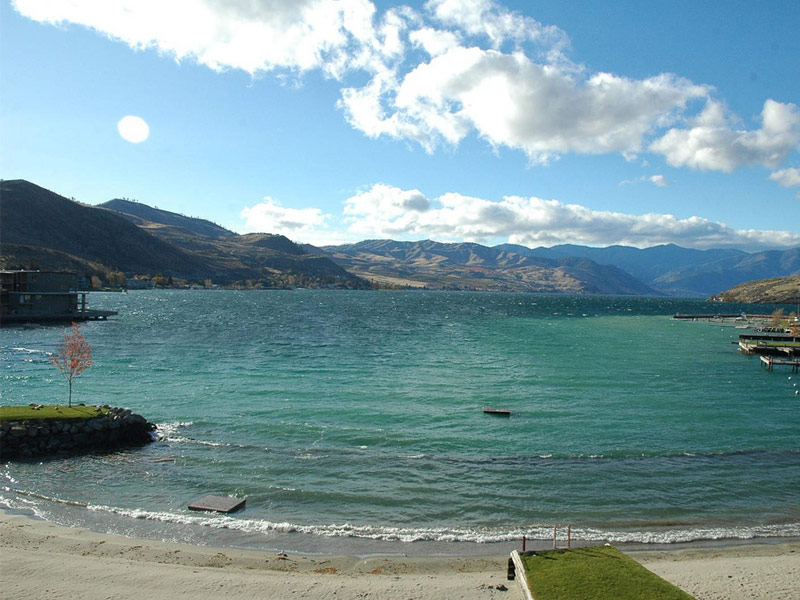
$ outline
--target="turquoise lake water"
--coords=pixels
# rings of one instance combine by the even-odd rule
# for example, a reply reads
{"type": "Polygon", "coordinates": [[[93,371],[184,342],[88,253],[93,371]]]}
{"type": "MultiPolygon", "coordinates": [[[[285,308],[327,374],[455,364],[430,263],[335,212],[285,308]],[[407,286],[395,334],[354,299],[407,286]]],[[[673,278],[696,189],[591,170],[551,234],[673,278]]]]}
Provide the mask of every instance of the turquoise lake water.
{"type": "MultiPolygon", "coordinates": [[[[742,356],[731,342],[741,332],[731,327],[671,319],[676,312],[771,312],[772,307],[717,305],[677,299],[447,292],[292,291],[153,291],[90,295],[91,307],[119,310],[117,318],[81,325],[96,362],[75,384],[74,402],[127,406],[158,424],[162,440],[147,447],[114,454],[1,465],[0,502],[58,522],[129,534],[206,543],[328,552],[375,552],[391,541],[401,548],[447,552],[528,538],[551,538],[554,524],[571,525],[573,537],[588,541],[666,543],[696,540],[800,536],[800,400],[791,371],[761,369],[757,358],[742,356]],[[189,512],[186,504],[207,494],[247,496],[247,510],[228,517],[189,512]],[[510,408],[510,419],[483,414],[482,407],[510,408]]],[[[0,330],[3,404],[66,402],[66,384],[48,360],[66,328],[28,325],[0,330]]]]}

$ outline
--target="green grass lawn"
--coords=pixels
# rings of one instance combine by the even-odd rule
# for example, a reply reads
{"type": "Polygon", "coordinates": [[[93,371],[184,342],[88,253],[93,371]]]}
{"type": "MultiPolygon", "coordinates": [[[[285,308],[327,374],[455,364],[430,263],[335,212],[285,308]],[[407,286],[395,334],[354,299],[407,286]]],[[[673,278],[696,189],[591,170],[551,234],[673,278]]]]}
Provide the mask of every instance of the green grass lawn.
{"type": "Polygon", "coordinates": [[[543,552],[521,556],[531,590],[536,600],[582,600],[590,598],[596,600],[693,600],[692,596],[651,572],[612,546],[593,547],[543,552]]]}
{"type": "Polygon", "coordinates": [[[6,406],[0,407],[0,422],[7,421],[37,420],[56,419],[73,419],[82,418],[87,419],[107,414],[109,410],[101,407],[93,406],[82,406],[76,405],[69,407],[62,405],[47,405],[35,410],[32,406],[6,406]]]}

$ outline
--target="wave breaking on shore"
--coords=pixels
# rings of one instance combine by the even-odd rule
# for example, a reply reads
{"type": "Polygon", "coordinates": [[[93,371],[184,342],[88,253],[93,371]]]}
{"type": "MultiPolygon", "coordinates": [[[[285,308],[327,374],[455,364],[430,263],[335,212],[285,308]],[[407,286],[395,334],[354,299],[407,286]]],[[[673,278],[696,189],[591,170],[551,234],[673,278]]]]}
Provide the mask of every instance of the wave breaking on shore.
{"type": "MultiPolygon", "coordinates": [[[[12,509],[29,510],[42,519],[73,525],[76,521],[82,526],[93,528],[91,514],[102,516],[96,522],[104,521],[103,517],[115,517],[130,520],[129,532],[137,533],[136,521],[147,521],[169,526],[172,537],[179,541],[182,537],[180,528],[186,526],[234,533],[264,535],[264,545],[269,545],[270,534],[301,534],[331,538],[356,538],[373,541],[409,543],[424,542],[489,544],[519,541],[523,536],[532,541],[553,540],[554,524],[535,524],[510,528],[473,528],[452,526],[432,527],[403,527],[352,523],[308,524],[220,515],[145,510],[76,502],[4,488],[0,491],[0,504],[12,509]],[[69,523],[56,514],[65,511],[70,513],[69,523]],[[77,515],[75,511],[85,511],[85,516],[77,515]]],[[[608,528],[585,526],[571,526],[570,535],[574,543],[626,543],[664,545],[704,541],[749,540],[764,538],[800,538],[800,523],[717,526],[672,526],[641,523],[617,528],[608,528]]],[[[558,526],[557,539],[566,543],[568,533],[566,524],[558,526]]]]}

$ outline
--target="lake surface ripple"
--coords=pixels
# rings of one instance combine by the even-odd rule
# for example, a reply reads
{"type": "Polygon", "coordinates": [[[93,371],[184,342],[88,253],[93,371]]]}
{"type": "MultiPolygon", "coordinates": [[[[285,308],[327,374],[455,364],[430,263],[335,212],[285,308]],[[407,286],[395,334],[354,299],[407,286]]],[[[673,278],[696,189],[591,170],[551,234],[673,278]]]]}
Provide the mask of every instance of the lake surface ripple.
{"type": "MultiPolygon", "coordinates": [[[[341,553],[342,543],[399,542],[407,549],[434,542],[438,552],[475,543],[551,537],[553,524],[572,525],[572,536],[588,541],[663,543],[697,540],[800,536],[800,400],[791,371],[762,371],[756,358],[741,356],[731,342],[741,332],[731,327],[670,319],[676,312],[771,312],[772,307],[720,305],[677,299],[447,292],[155,291],[91,295],[92,307],[119,310],[118,318],[81,326],[94,352],[95,365],[75,383],[75,402],[126,406],[159,424],[162,440],[148,447],[115,454],[2,465],[0,503],[60,522],[129,534],[207,543],[341,553]],[[186,504],[207,494],[247,496],[247,509],[230,517],[191,513],[186,504]],[[510,419],[483,414],[483,406],[511,409],[510,419]]],[[[3,404],[65,402],[66,384],[48,360],[64,333],[63,326],[26,326],[3,329],[0,340],[3,404]]]]}

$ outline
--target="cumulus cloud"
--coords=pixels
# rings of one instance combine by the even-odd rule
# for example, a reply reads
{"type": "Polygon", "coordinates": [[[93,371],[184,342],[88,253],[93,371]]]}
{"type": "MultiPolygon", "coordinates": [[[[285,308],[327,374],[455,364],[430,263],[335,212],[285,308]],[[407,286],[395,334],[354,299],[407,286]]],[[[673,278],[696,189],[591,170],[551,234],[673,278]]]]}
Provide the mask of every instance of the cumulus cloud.
{"type": "Polygon", "coordinates": [[[770,180],[775,182],[784,187],[789,187],[800,186],[800,169],[796,168],[789,168],[773,172],[769,177],[770,180]]]}
{"type": "Polygon", "coordinates": [[[484,243],[506,241],[531,247],[570,243],[604,246],[616,244],[644,247],[669,243],[695,248],[737,247],[751,250],[800,245],[800,234],[784,231],[736,230],[724,224],[698,217],[678,218],[674,215],[654,213],[639,215],[594,210],[578,205],[532,197],[508,196],[496,201],[449,192],[432,200],[417,190],[406,190],[386,185],[377,185],[348,199],[343,210],[351,232],[367,237],[416,239],[427,238],[484,243]]]}
{"type": "Polygon", "coordinates": [[[545,26],[531,18],[508,10],[490,0],[430,0],[425,6],[430,22],[409,24],[410,45],[424,49],[428,56],[401,70],[398,63],[376,70],[367,85],[343,88],[339,105],[351,125],[369,136],[414,140],[431,153],[441,144],[455,146],[468,135],[476,134],[497,148],[503,146],[524,151],[532,162],[543,164],[567,152],[590,154],[618,152],[631,157],[646,147],[648,135],[675,122],[693,99],[709,97],[711,88],[668,73],[638,80],[607,73],[586,74],[586,69],[569,61],[564,54],[570,43],[565,33],[556,27],[545,26]],[[481,47],[479,39],[488,40],[488,47],[481,47]]]}
{"type": "Polygon", "coordinates": [[[456,144],[473,131],[493,145],[523,150],[533,162],[543,163],[565,152],[596,154],[610,152],[636,152],[641,149],[644,136],[658,124],[671,122],[691,99],[706,96],[708,89],[672,75],[661,75],[643,80],[633,80],[606,73],[598,73],[586,79],[553,65],[540,65],[521,52],[508,53],[458,45],[417,66],[396,83],[345,89],[341,105],[352,125],[372,137],[386,135],[415,139],[430,151],[442,142],[456,144]]]}
{"type": "Polygon", "coordinates": [[[414,46],[421,48],[431,57],[439,56],[454,48],[459,46],[460,39],[455,33],[448,31],[443,31],[428,27],[424,27],[413,31],[409,33],[409,39],[414,46]]]}
{"type": "Polygon", "coordinates": [[[379,231],[382,237],[393,237],[417,230],[420,219],[430,208],[430,202],[419,190],[405,190],[380,184],[376,184],[369,189],[349,198],[346,202],[343,212],[346,218],[351,224],[348,230],[352,233],[370,235],[379,231]]]}
{"type": "Polygon", "coordinates": [[[159,2],[151,0],[53,0],[44,3],[37,0],[13,0],[14,7],[22,14],[37,21],[59,24],[71,23],[88,27],[137,49],[155,49],[178,60],[192,59],[214,70],[239,69],[251,74],[281,68],[299,70],[322,69],[335,77],[345,71],[358,56],[352,52],[353,45],[372,45],[376,34],[372,21],[376,7],[367,0],[272,0],[268,2],[225,0],[182,0],[174,2],[159,2]]]}
{"type": "Polygon", "coordinates": [[[301,239],[308,242],[315,241],[329,236],[326,226],[330,216],[323,213],[322,209],[314,208],[297,209],[284,207],[276,200],[266,196],[262,202],[251,207],[245,207],[241,212],[241,216],[245,221],[244,231],[248,233],[259,232],[281,234],[293,239],[301,239]]]}
{"type": "Polygon", "coordinates": [[[769,100],[765,101],[761,115],[762,126],[756,130],[734,129],[734,119],[719,101],[709,100],[704,109],[693,121],[690,129],[673,128],[650,145],[650,150],[664,155],[672,166],[687,166],[695,169],[731,172],[741,167],[759,165],[774,168],[783,162],[789,154],[800,145],[800,110],[796,105],[769,100]]]}
{"type": "Polygon", "coordinates": [[[766,100],[759,129],[747,129],[713,97],[713,88],[667,73],[638,80],[611,73],[594,72],[568,58],[569,40],[565,32],[489,0],[428,0],[420,10],[400,5],[379,12],[371,0],[177,0],[168,3],[151,0],[11,0],[19,13],[43,23],[81,25],[140,50],[153,49],[177,60],[191,60],[215,70],[237,69],[252,74],[277,71],[278,76],[317,70],[343,83],[338,105],[350,125],[368,136],[415,141],[430,152],[443,144],[455,146],[468,136],[477,135],[496,148],[506,147],[524,152],[532,163],[544,164],[566,153],[591,154],[620,153],[629,159],[647,150],[665,156],[670,165],[729,172],[741,167],[763,165],[775,170],[800,143],[800,111],[796,105],[766,100]],[[700,115],[690,115],[697,100],[706,101],[700,115]]]}

